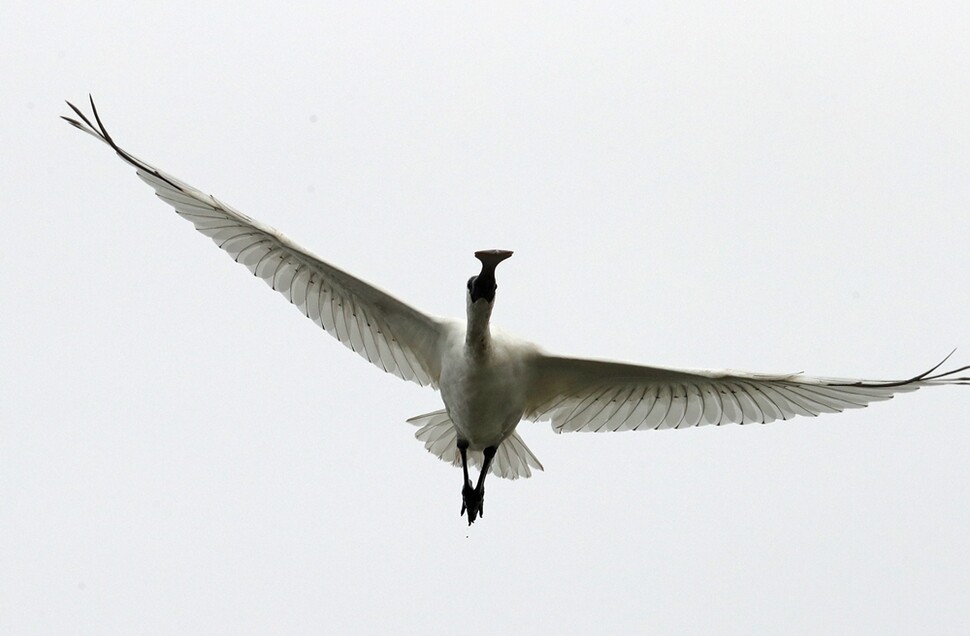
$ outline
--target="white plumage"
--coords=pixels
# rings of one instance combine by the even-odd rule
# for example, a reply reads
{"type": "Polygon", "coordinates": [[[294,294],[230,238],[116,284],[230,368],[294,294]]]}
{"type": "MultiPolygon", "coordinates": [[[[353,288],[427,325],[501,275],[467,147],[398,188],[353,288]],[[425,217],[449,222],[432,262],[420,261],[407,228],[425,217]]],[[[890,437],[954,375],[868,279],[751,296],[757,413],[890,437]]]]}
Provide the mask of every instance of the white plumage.
{"type": "MultiPolygon", "coordinates": [[[[79,109],[69,104],[81,120],[65,117],[68,122],[112,147],[162,199],[234,259],[262,279],[328,333],[378,367],[401,378],[440,390],[445,409],[409,419],[429,453],[461,467],[460,442],[467,443],[467,461],[503,478],[528,477],[543,467],[514,430],[521,419],[550,421],[555,432],[589,431],[593,432],[683,428],[704,425],[763,423],[858,408],[925,386],[970,383],[970,378],[958,376],[970,366],[937,373],[939,366],[904,381],[875,381],[734,372],[690,371],[548,355],[529,343],[491,334],[489,323],[494,296],[474,299],[470,279],[466,322],[428,316],[373,286],[329,264],[275,230],[138,159],[118,147],[103,126],[91,101],[96,127],[79,109]],[[486,461],[487,448],[495,457],[486,461]]],[[[498,262],[512,253],[493,251],[476,253],[484,265],[478,278],[491,277],[498,262]]],[[[469,524],[481,510],[483,473],[478,482],[479,498],[469,511],[469,524]]],[[[465,504],[473,500],[463,491],[465,504]]]]}

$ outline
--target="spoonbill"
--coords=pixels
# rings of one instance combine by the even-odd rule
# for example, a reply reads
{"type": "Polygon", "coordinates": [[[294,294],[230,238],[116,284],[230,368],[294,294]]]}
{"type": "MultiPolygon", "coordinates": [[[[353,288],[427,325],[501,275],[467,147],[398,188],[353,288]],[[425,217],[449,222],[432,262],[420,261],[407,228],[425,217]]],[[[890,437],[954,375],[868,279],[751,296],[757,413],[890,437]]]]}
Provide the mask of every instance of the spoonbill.
{"type": "Polygon", "coordinates": [[[91,98],[92,119],[68,101],[77,118],[63,117],[70,124],[110,146],[177,213],[288,300],[326,332],[376,366],[403,379],[439,390],[445,408],[406,420],[418,428],[416,436],[430,453],[462,469],[462,511],[470,526],[483,512],[485,476],[490,472],[507,479],[527,477],[544,468],[515,430],[521,420],[550,420],[555,432],[666,429],[710,425],[760,423],[857,408],[926,386],[970,384],[970,376],[960,376],[970,365],[940,372],[946,359],[926,372],[898,381],[827,378],[799,374],[775,375],[730,371],[684,370],[553,355],[528,342],[491,332],[490,321],[496,297],[496,266],[513,255],[509,250],[489,249],[475,252],[481,270],[466,281],[466,321],[433,317],[317,257],[275,230],[126,152],[109,135],[91,98]],[[469,475],[469,463],[480,470],[474,485],[469,475]]]}

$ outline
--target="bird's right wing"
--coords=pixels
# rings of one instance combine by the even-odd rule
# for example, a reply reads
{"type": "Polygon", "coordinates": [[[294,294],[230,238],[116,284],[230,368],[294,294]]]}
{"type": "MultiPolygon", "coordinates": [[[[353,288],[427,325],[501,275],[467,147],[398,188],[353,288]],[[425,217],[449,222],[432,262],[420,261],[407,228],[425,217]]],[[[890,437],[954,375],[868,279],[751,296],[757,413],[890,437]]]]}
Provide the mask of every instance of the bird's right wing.
{"type": "Polygon", "coordinates": [[[232,257],[280,293],[312,320],[341,342],[383,370],[419,384],[437,386],[440,376],[440,348],[445,323],[421,312],[373,286],[327,263],[293,242],[278,231],[257,221],[142,161],[120,148],[107,132],[91,100],[91,106],[97,127],[74,104],[67,103],[81,120],[64,117],[71,124],[110,146],[122,159],[136,168],[138,176],[153,188],[158,196],[232,257]]]}
{"type": "Polygon", "coordinates": [[[924,373],[903,381],[879,381],[823,378],[797,374],[771,375],[729,371],[691,371],[604,361],[552,356],[537,352],[530,360],[531,384],[525,418],[532,420],[551,420],[555,432],[637,430],[693,427],[698,425],[764,423],[796,416],[811,416],[867,406],[870,402],[891,399],[895,393],[913,391],[924,386],[951,384],[970,385],[970,377],[958,377],[968,366],[945,372],[936,372],[943,362],[924,373]]]}

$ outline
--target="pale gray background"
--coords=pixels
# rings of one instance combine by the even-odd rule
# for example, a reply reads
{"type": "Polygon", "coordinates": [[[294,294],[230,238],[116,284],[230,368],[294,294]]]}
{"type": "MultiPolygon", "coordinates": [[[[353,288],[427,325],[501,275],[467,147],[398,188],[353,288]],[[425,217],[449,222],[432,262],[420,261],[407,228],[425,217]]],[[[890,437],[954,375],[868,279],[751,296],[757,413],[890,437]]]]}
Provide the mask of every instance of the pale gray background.
{"type": "Polygon", "coordinates": [[[434,314],[461,315],[475,248],[509,248],[517,254],[500,268],[496,323],[555,351],[670,365],[897,379],[923,370],[958,346],[953,363],[970,363],[970,11],[966,3],[729,3],[644,5],[482,3],[320,4],[305,9],[204,2],[33,3],[8,0],[0,10],[3,168],[0,172],[2,331],[0,402],[0,632],[7,634],[319,633],[325,630],[580,633],[588,630],[691,632],[966,632],[970,627],[970,437],[967,387],[927,390],[861,411],[759,426],[633,434],[555,436],[544,423],[519,429],[547,469],[532,480],[489,483],[485,520],[468,529],[459,515],[460,473],[424,452],[404,418],[440,407],[437,395],[378,372],[325,334],[170,211],[109,150],[60,121],[65,97],[80,102],[92,91],[111,132],[129,150],[277,228],[326,258],[434,314]]]}

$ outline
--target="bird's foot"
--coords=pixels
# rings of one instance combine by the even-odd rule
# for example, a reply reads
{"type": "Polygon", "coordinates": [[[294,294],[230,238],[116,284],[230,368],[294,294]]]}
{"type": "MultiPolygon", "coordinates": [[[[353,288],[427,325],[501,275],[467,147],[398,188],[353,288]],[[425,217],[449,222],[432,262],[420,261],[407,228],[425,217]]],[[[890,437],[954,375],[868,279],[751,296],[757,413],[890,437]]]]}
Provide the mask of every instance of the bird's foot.
{"type": "Polygon", "coordinates": [[[464,515],[467,512],[469,527],[479,516],[484,517],[483,509],[484,488],[482,483],[477,488],[473,488],[470,482],[466,481],[462,490],[462,498],[463,502],[460,514],[464,515]]]}

